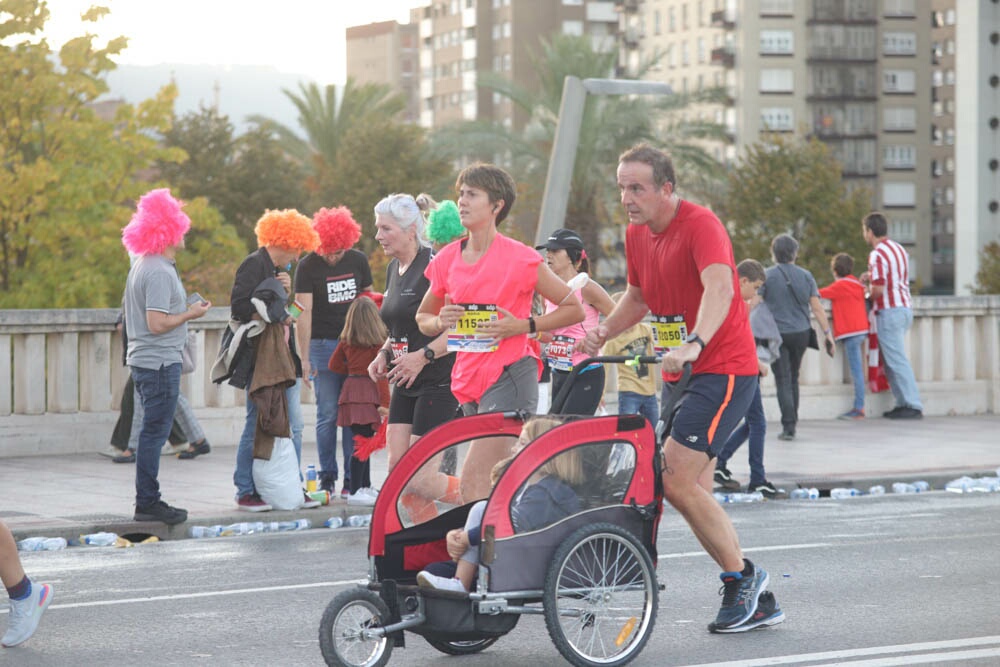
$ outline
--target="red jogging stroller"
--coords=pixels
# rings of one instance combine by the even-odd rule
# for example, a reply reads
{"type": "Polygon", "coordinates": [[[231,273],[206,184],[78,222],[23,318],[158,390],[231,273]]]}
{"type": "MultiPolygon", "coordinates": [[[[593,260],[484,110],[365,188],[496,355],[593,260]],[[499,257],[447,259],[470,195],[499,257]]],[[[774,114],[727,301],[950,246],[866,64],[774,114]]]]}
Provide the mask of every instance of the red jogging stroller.
{"type": "MultiPolygon", "coordinates": [[[[621,666],[637,656],[653,631],[658,605],[656,537],[662,508],[661,459],[655,430],[642,416],[560,417],[561,422],[520,449],[488,495],[482,520],[477,581],[470,594],[417,587],[416,574],[432,563],[449,560],[445,538],[449,530],[462,527],[474,502],[455,504],[431,497],[435,516],[422,522],[414,515],[414,499],[426,495],[453,452],[457,472],[464,469],[470,450],[486,442],[514,444],[528,415],[516,411],[457,418],[430,431],[409,449],[386,479],[373,509],[368,548],[369,583],[341,592],[327,605],[320,627],[320,645],[327,664],[351,667],[386,665],[394,647],[405,646],[404,630],[421,636],[438,650],[455,656],[483,651],[514,628],[522,614],[542,614],[553,643],[565,659],[578,666],[621,666]],[[564,456],[573,456],[583,475],[574,486],[578,511],[537,529],[519,530],[513,507],[541,470],[564,456]]],[[[656,357],[615,357],[596,357],[577,365],[567,381],[569,386],[581,370],[594,363],[657,363],[656,357]]],[[[569,387],[556,398],[550,415],[557,415],[569,387]]],[[[663,416],[672,414],[672,406],[664,406],[663,416]]],[[[662,419],[656,430],[666,429],[662,419]]]]}

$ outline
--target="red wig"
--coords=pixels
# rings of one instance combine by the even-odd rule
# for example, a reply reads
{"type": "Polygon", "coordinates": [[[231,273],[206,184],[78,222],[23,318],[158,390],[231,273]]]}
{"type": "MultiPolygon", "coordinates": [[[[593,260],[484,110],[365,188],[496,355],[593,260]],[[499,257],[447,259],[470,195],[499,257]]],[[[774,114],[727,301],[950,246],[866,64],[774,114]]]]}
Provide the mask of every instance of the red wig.
{"type": "Polygon", "coordinates": [[[122,229],[122,243],[130,253],[141,256],[162,254],[166,249],[180,244],[191,225],[191,219],[181,210],[184,204],[171,196],[168,188],[152,190],[140,198],[135,212],[127,226],[122,229]]]}
{"type": "Polygon", "coordinates": [[[255,228],[258,243],[260,247],[272,246],[288,250],[300,250],[308,252],[315,250],[319,243],[319,238],[312,228],[310,219],[292,208],[282,210],[267,210],[259,220],[255,228]]]}
{"type": "Polygon", "coordinates": [[[321,208],[313,215],[313,227],[319,236],[320,242],[317,252],[321,255],[325,255],[352,248],[360,239],[361,227],[354,219],[350,210],[346,207],[341,206],[333,209],[321,208]]]}

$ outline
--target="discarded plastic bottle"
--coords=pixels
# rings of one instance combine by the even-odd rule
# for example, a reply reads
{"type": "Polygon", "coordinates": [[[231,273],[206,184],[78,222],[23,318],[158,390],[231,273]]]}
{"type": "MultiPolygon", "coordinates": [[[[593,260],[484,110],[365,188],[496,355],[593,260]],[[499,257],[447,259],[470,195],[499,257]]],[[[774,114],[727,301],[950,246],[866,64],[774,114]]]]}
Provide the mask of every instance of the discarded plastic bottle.
{"type": "Polygon", "coordinates": [[[984,492],[995,492],[1000,491],[1000,480],[996,477],[984,477],[973,480],[971,491],[984,492]]]}
{"type": "Polygon", "coordinates": [[[832,488],[829,496],[834,499],[842,499],[860,496],[861,492],[855,488],[832,488]]]}
{"type": "Polygon", "coordinates": [[[308,465],[306,475],[306,489],[307,493],[311,493],[317,491],[317,473],[315,465],[308,465]]]}
{"type": "Polygon", "coordinates": [[[221,534],[222,536],[239,535],[243,535],[264,532],[265,527],[263,522],[238,522],[225,527],[221,534]]]}
{"type": "Polygon", "coordinates": [[[118,538],[117,534],[110,532],[100,532],[93,534],[85,535],[81,536],[81,543],[92,546],[113,546],[118,538]]]}
{"type": "Polygon", "coordinates": [[[920,489],[914,484],[899,482],[897,482],[892,485],[892,490],[894,494],[904,494],[919,493],[920,489]]]}
{"type": "Polygon", "coordinates": [[[332,517],[328,519],[324,522],[324,527],[334,529],[342,527],[344,525],[344,521],[342,517],[336,516],[338,517],[332,517]]]}
{"type": "Polygon", "coordinates": [[[746,503],[762,501],[764,496],[759,492],[754,492],[752,493],[736,493],[724,494],[724,503],[730,504],[741,503],[746,503]]]}
{"type": "Polygon", "coordinates": [[[876,485],[869,488],[868,494],[874,496],[878,496],[885,495],[886,490],[884,486],[880,485],[876,485]]]}
{"type": "Polygon", "coordinates": [[[348,517],[347,521],[347,525],[351,527],[366,527],[370,525],[371,521],[371,514],[367,515],[353,515],[348,517]]]}
{"type": "Polygon", "coordinates": [[[923,480],[919,480],[914,482],[913,481],[913,486],[917,488],[918,492],[928,492],[931,488],[929,483],[923,480]]]}
{"type": "Polygon", "coordinates": [[[271,522],[265,524],[265,530],[268,532],[283,532],[303,530],[311,528],[311,522],[307,519],[300,519],[293,521],[271,522]]]}
{"type": "Polygon", "coordinates": [[[727,495],[719,492],[713,492],[713,496],[715,500],[721,504],[722,504],[728,501],[726,499],[727,495]]]}
{"type": "Polygon", "coordinates": [[[53,551],[65,549],[68,543],[64,538],[31,537],[18,542],[17,547],[19,551],[53,551]]]}
{"type": "Polygon", "coordinates": [[[798,500],[805,499],[809,499],[809,490],[802,488],[797,488],[790,491],[789,498],[798,500]]]}
{"type": "Polygon", "coordinates": [[[949,492],[958,493],[965,493],[971,491],[976,481],[967,475],[945,483],[945,490],[949,492]]]}
{"type": "Polygon", "coordinates": [[[224,527],[220,525],[216,525],[212,526],[191,526],[188,531],[189,536],[192,538],[203,538],[218,537],[223,532],[224,527]]]}

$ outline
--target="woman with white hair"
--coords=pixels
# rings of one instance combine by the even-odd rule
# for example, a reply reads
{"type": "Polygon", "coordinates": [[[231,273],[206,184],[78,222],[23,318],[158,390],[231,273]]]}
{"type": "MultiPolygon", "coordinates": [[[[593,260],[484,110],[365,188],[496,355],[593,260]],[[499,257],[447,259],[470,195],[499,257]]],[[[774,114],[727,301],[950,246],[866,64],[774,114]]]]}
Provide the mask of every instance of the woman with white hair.
{"type": "MultiPolygon", "coordinates": [[[[455,355],[446,351],[446,334],[433,337],[422,334],[415,321],[417,309],[430,286],[424,274],[433,253],[425,235],[426,213],[438,206],[428,195],[393,194],[382,199],[375,207],[376,239],[391,260],[387,268],[386,287],[380,314],[389,331],[389,337],[380,353],[368,368],[373,379],[387,378],[394,387],[391,397],[386,435],[390,470],[411,445],[431,429],[457,416],[458,403],[451,391],[451,376],[455,355]]],[[[456,504],[459,499],[457,478],[443,474],[436,474],[416,485],[425,497],[419,498],[403,493],[403,503],[416,523],[437,515],[433,499],[456,504]]]]}

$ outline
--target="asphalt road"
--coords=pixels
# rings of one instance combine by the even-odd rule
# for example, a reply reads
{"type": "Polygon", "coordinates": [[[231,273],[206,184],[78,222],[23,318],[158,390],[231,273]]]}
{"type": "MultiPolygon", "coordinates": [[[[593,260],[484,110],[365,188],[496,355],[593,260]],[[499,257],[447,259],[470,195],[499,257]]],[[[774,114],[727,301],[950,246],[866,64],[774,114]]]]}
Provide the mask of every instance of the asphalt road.
{"type": "MultiPolygon", "coordinates": [[[[773,589],[788,618],[781,626],[738,635],[710,635],[705,628],[719,607],[717,570],[674,513],[667,513],[660,532],[658,577],[665,586],[652,639],[633,665],[662,666],[810,665],[997,665],[1000,661],[1000,567],[1000,494],[960,496],[940,492],[914,496],[775,502],[730,508],[748,556],[770,571],[773,589]]],[[[36,636],[22,647],[0,651],[0,664],[44,666],[115,664],[174,665],[322,665],[317,636],[320,615],[331,597],[365,575],[365,533],[360,529],[314,530],[298,533],[170,542],[127,549],[85,548],[22,555],[30,576],[55,585],[55,598],[36,636]]],[[[438,653],[417,636],[407,635],[407,648],[394,650],[390,665],[526,665],[562,663],[539,617],[524,617],[514,631],[482,654],[456,659],[438,653]]],[[[6,624],[6,610],[0,613],[0,628],[6,624]]]]}

